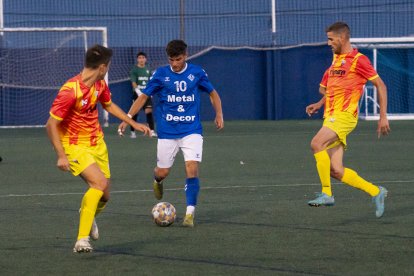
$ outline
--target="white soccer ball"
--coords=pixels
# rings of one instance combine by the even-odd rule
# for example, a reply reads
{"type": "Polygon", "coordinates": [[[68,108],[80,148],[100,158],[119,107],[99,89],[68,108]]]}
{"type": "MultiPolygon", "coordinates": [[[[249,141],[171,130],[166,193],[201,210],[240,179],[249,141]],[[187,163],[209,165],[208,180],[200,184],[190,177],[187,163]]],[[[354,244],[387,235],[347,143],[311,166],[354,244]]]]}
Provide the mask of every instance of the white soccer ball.
{"type": "Polygon", "coordinates": [[[167,202],[160,202],[155,205],[152,210],[152,216],[155,223],[159,226],[164,227],[169,226],[174,223],[174,222],[176,218],[176,210],[174,206],[171,203],[167,202]]]}

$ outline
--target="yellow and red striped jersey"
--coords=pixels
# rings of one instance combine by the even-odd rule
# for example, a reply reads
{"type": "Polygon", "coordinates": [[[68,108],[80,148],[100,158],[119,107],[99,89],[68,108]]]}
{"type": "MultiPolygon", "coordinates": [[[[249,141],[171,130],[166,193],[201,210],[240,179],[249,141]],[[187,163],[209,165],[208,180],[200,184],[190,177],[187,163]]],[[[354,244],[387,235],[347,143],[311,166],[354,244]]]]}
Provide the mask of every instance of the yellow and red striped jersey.
{"type": "Polygon", "coordinates": [[[92,87],[88,87],[83,83],[79,74],[66,82],[61,88],[51,107],[50,114],[53,118],[61,121],[60,126],[60,135],[62,144],[89,145],[94,146],[99,139],[103,138],[103,133],[98,118],[98,112],[97,103],[99,102],[103,105],[107,105],[111,104],[111,95],[108,86],[104,80],[97,81],[92,87]]]}
{"type": "Polygon", "coordinates": [[[336,112],[348,112],[357,117],[358,111],[358,104],[363,92],[363,88],[367,81],[379,77],[377,73],[366,56],[358,52],[358,49],[353,49],[353,51],[347,54],[334,54],[332,65],[326,70],[319,86],[326,88],[326,96],[324,116],[332,115],[336,112]]]}

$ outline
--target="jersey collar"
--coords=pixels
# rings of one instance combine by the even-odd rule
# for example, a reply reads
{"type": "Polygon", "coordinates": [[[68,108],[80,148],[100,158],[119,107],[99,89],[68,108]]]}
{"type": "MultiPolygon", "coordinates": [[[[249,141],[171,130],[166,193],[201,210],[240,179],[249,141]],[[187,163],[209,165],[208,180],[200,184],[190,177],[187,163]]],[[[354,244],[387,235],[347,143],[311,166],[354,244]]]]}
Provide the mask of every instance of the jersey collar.
{"type": "Polygon", "coordinates": [[[189,64],[185,63],[185,66],[181,71],[177,72],[173,71],[172,67],[170,65],[170,70],[175,73],[177,74],[181,74],[187,69],[188,65],[189,64]]]}
{"type": "Polygon", "coordinates": [[[358,49],[356,48],[352,48],[354,49],[350,52],[345,54],[335,54],[335,57],[338,58],[354,58],[358,52],[358,49]]]}

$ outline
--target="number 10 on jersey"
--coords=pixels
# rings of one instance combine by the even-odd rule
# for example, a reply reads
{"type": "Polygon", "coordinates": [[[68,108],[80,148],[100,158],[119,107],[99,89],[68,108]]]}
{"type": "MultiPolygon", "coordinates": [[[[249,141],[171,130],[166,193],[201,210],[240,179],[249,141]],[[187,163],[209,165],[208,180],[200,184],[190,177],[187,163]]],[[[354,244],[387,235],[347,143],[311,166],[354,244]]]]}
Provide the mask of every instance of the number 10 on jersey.
{"type": "Polygon", "coordinates": [[[176,86],[176,91],[179,92],[185,92],[187,89],[187,85],[185,81],[175,81],[174,83],[176,86]]]}

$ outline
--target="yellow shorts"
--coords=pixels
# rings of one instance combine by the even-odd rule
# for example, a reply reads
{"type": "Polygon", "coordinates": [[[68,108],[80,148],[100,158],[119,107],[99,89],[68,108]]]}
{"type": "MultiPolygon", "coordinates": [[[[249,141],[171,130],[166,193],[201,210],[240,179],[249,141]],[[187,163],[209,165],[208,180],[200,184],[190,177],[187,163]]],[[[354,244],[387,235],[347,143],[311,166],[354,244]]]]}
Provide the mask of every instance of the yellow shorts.
{"type": "Polygon", "coordinates": [[[65,152],[70,164],[70,169],[73,175],[77,176],[85,170],[89,166],[94,163],[96,163],[104,174],[107,179],[110,179],[110,174],[108,153],[106,145],[103,139],[99,140],[96,146],[80,145],[63,145],[65,152]]]}
{"type": "Polygon", "coordinates": [[[327,127],[332,130],[336,133],[339,139],[328,146],[327,149],[333,148],[341,144],[342,144],[346,150],[347,144],[346,139],[347,135],[353,131],[357,124],[358,119],[348,112],[339,112],[341,113],[336,113],[330,116],[325,117],[323,124],[323,126],[327,127]]]}

